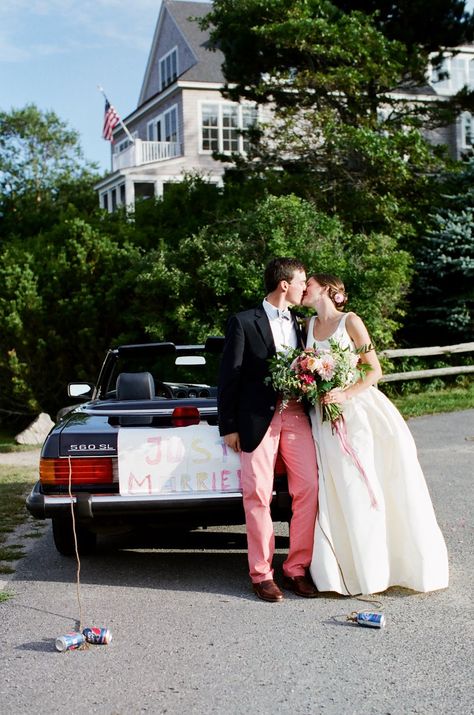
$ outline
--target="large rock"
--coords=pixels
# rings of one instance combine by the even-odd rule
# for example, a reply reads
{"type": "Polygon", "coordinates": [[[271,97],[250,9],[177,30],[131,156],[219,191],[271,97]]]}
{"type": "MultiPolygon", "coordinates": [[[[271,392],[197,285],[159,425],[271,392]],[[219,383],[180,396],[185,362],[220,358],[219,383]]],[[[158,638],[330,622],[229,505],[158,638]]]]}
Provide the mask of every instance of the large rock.
{"type": "Polygon", "coordinates": [[[54,424],[49,415],[45,413],[41,413],[24,431],[15,436],[15,440],[18,444],[31,445],[42,444],[54,424]]]}

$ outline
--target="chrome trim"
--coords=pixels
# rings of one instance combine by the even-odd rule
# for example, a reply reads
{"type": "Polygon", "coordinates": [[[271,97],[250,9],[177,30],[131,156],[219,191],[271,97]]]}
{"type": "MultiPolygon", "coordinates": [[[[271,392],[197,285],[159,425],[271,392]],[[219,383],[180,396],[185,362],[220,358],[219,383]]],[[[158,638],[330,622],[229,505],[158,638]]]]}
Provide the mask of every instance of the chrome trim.
{"type": "MultiPolygon", "coordinates": [[[[172,416],[174,411],[177,408],[169,409],[161,409],[157,408],[151,409],[124,409],[116,410],[118,409],[96,408],[93,409],[89,408],[83,408],[81,411],[89,415],[103,416],[106,415],[153,415],[172,416]]],[[[217,407],[212,408],[197,408],[200,416],[217,416],[217,407]]]]}
{"type": "MultiPolygon", "coordinates": [[[[222,499],[222,497],[240,499],[242,498],[242,492],[218,492],[214,493],[206,492],[194,492],[191,494],[178,492],[160,495],[122,495],[118,494],[112,495],[96,495],[92,494],[88,495],[93,504],[113,504],[118,502],[121,504],[143,502],[163,502],[180,500],[185,501],[222,499]]],[[[71,496],[63,495],[44,495],[44,502],[45,506],[52,505],[71,505],[71,496]]],[[[76,503],[76,498],[73,494],[72,503],[76,503]]]]}

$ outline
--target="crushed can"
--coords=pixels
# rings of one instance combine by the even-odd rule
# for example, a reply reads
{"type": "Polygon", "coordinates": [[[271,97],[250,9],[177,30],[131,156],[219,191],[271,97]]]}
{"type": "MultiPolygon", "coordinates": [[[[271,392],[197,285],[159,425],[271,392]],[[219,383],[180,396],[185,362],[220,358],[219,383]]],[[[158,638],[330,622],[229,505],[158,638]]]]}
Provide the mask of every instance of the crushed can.
{"type": "Polygon", "coordinates": [[[363,611],[361,612],[355,612],[352,619],[359,625],[369,627],[381,628],[385,626],[386,620],[384,614],[379,612],[373,612],[363,611]]]}
{"type": "Polygon", "coordinates": [[[112,638],[112,635],[109,629],[104,627],[88,627],[83,629],[82,633],[88,643],[96,645],[105,644],[109,644],[112,638]]]}
{"type": "Polygon", "coordinates": [[[78,632],[73,632],[57,637],[55,641],[55,645],[56,649],[60,652],[77,649],[84,645],[85,641],[85,637],[82,633],[78,632]]]}

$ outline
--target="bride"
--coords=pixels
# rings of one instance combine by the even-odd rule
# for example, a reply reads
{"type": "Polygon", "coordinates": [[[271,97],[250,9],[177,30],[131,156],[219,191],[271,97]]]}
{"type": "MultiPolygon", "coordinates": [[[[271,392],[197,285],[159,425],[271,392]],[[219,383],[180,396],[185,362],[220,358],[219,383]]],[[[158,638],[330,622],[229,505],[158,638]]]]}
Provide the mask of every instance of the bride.
{"type": "MultiPolygon", "coordinates": [[[[338,403],[342,405],[348,441],[356,454],[355,460],[343,452],[338,436],[332,431],[330,422],[322,422],[320,405],[311,409],[312,429],[317,451],[319,472],[319,508],[310,573],[319,591],[331,591],[349,595],[377,593],[395,585],[423,592],[448,587],[448,563],[445,542],[438,526],[429,494],[417,456],[414,440],[403,418],[387,397],[374,386],[383,374],[374,349],[361,354],[361,360],[368,363],[372,369],[363,378],[346,388],[330,390],[322,399],[327,403],[338,403]]],[[[343,283],[336,277],[326,274],[315,274],[309,278],[302,305],[313,307],[318,313],[308,324],[307,347],[329,348],[329,339],[337,340],[343,347],[359,348],[370,345],[370,337],[362,320],[354,312],[342,313],[347,298],[343,283]]]]}

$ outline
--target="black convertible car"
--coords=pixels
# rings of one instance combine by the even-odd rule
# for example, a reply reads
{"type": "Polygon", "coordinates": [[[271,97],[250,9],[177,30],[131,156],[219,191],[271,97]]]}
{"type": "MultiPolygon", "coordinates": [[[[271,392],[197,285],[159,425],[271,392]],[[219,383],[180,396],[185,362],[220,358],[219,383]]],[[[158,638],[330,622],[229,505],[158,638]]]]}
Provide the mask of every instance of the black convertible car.
{"type": "MultiPolygon", "coordinates": [[[[227,448],[218,433],[217,418],[216,381],[223,338],[210,336],[204,345],[177,345],[170,343],[123,345],[108,351],[96,384],[70,383],[67,394],[84,402],[80,406],[65,408],[43,444],[40,463],[40,478],[27,499],[27,509],[38,519],[52,518],[55,547],[64,555],[75,554],[73,515],[79,550],[84,553],[93,549],[99,532],[127,531],[148,526],[177,530],[245,522],[240,485],[240,457],[227,448]]],[[[288,521],[292,509],[283,466],[280,460],[275,468],[275,483],[272,511],[274,520],[288,521]]]]}

